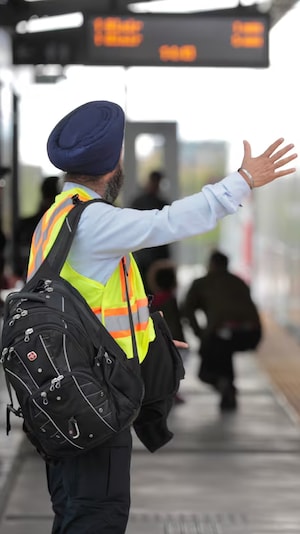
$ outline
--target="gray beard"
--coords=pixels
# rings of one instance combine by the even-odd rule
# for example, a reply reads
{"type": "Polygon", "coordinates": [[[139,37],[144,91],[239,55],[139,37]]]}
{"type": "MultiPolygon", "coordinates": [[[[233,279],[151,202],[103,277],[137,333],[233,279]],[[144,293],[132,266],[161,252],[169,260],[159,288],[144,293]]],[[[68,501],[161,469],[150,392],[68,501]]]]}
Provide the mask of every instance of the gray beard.
{"type": "Polygon", "coordinates": [[[124,174],[122,169],[121,166],[118,166],[115,172],[107,184],[106,187],[103,197],[107,202],[112,203],[116,200],[122,187],[124,180],[124,174]]]}

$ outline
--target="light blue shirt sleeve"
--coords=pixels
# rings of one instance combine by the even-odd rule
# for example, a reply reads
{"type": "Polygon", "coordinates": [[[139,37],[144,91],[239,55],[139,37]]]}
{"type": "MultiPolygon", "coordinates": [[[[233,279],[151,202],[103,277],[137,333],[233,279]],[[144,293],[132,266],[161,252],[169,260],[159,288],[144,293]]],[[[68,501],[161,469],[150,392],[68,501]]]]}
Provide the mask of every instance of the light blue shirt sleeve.
{"type": "MultiPolygon", "coordinates": [[[[119,208],[103,203],[97,203],[90,205],[83,213],[69,255],[69,260],[74,269],[84,275],[105,284],[118,264],[121,257],[130,252],[149,247],[157,246],[181,240],[185,238],[204,233],[214,228],[219,220],[225,216],[237,212],[242,200],[249,194],[250,189],[247,183],[237,171],[229,175],[218,183],[204,186],[201,192],[195,194],[176,201],[160,210],[138,210],[130,208],[119,208]]],[[[66,182],[64,191],[77,186],[77,184],[66,182]]],[[[88,192],[92,197],[97,198],[97,194],[88,188],[79,186],[88,192]]]]}

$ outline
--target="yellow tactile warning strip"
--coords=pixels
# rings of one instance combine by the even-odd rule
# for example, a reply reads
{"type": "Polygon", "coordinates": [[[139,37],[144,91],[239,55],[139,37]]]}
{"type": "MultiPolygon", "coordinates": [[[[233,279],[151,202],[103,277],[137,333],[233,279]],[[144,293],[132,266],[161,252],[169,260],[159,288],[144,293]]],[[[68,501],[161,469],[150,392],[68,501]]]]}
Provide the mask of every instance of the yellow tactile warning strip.
{"type": "Polygon", "coordinates": [[[297,339],[284,328],[274,323],[270,317],[264,315],[263,320],[265,334],[262,342],[256,353],[257,361],[262,368],[269,376],[271,381],[278,392],[282,394],[295,413],[295,414],[300,421],[300,345],[297,339]]]}

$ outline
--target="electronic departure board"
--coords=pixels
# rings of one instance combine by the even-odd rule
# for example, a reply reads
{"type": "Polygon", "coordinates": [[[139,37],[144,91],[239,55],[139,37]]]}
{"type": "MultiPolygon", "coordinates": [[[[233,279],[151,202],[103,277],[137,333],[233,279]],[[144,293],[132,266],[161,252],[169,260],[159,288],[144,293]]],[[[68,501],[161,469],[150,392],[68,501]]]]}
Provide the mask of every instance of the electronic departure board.
{"type": "Polygon", "coordinates": [[[159,15],[143,16],[96,16],[89,22],[88,43],[87,55],[92,63],[129,65],[175,66],[230,66],[267,67],[269,63],[268,45],[269,21],[266,15],[251,16],[239,16],[159,15]]]}
{"type": "Polygon", "coordinates": [[[76,64],[99,65],[144,66],[172,66],[269,67],[269,18],[267,14],[249,15],[177,15],[163,14],[165,15],[117,16],[96,15],[86,19],[83,28],[16,35],[13,40],[13,64],[76,64]]]}

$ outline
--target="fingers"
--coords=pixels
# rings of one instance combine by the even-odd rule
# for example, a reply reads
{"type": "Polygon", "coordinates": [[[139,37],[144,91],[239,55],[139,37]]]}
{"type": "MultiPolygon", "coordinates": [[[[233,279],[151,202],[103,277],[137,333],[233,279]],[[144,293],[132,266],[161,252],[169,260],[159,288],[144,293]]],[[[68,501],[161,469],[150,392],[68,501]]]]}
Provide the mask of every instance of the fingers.
{"type": "MultiPolygon", "coordinates": [[[[278,151],[270,157],[270,161],[273,163],[280,159],[283,156],[293,148],[294,148],[294,144],[290,144],[278,151]]],[[[289,157],[292,158],[290,159],[294,159],[296,156],[295,154],[289,157]]],[[[286,163],[288,162],[287,160],[286,163]]]]}
{"type": "Polygon", "coordinates": [[[289,169],[282,170],[275,173],[275,178],[279,178],[285,176],[286,176],[295,172],[296,172],[296,168],[287,168],[289,169]]]}
{"type": "MultiPolygon", "coordinates": [[[[285,158],[280,159],[280,161],[274,162],[274,168],[276,169],[281,167],[289,163],[296,158],[297,158],[297,154],[293,154],[285,158]]],[[[272,159],[271,160],[272,162],[272,159]]]]}
{"type": "Polygon", "coordinates": [[[264,151],[262,155],[269,157],[273,154],[276,149],[277,148],[282,144],[284,140],[283,138],[280,138],[273,143],[264,151]]]}

